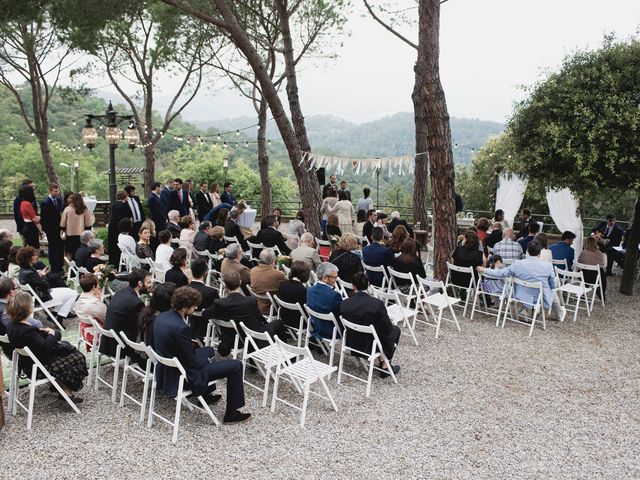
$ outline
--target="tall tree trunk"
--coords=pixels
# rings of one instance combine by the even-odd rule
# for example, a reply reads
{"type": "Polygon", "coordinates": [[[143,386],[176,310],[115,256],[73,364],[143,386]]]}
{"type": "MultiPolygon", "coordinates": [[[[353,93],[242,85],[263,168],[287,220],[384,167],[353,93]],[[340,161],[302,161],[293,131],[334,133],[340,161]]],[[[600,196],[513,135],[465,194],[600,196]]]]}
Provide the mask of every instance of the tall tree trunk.
{"type": "MultiPolygon", "coordinates": [[[[415,156],[413,202],[414,222],[419,222],[424,229],[428,229],[428,218],[426,205],[427,201],[428,165],[429,158],[427,154],[415,156]]],[[[417,63],[414,68],[415,74],[415,81],[412,99],[414,106],[415,139],[416,149],[416,153],[423,153],[428,151],[428,138],[426,112],[422,102],[421,87],[424,84],[423,75],[417,63]]]]}
{"type": "Polygon", "coordinates": [[[146,147],[144,151],[145,159],[144,186],[144,194],[146,199],[150,195],[151,191],[151,184],[155,181],[155,144],[151,144],[150,146],[146,147]]]}
{"type": "Polygon", "coordinates": [[[285,111],[272,80],[263,66],[260,58],[246,33],[242,28],[225,0],[214,0],[217,8],[228,26],[227,30],[234,43],[246,58],[261,86],[262,94],[267,101],[272,114],[286,148],[298,185],[303,206],[303,210],[307,223],[307,229],[316,236],[320,236],[320,219],[319,215],[320,203],[319,185],[313,172],[307,172],[304,162],[299,165],[303,150],[300,145],[295,131],[285,111]]]}
{"type": "MultiPolygon", "coordinates": [[[[454,188],[454,167],[451,143],[451,134],[446,101],[439,74],[439,26],[440,0],[419,0],[419,46],[416,67],[416,82],[420,82],[416,89],[419,99],[418,108],[424,109],[424,118],[426,122],[426,129],[416,125],[416,132],[420,132],[416,139],[416,144],[418,149],[418,141],[422,142],[426,133],[431,175],[432,195],[435,229],[434,235],[435,263],[434,276],[439,279],[444,279],[447,272],[446,264],[455,246],[456,236],[456,226],[454,188]]],[[[416,113],[416,119],[422,120],[422,113],[416,113]]],[[[416,173],[418,170],[418,162],[416,162],[416,173]]]]}
{"type": "Polygon", "coordinates": [[[267,118],[267,101],[262,97],[259,102],[258,123],[257,143],[258,147],[258,164],[261,181],[261,210],[263,218],[272,212],[272,192],[269,174],[269,158],[267,154],[266,136],[267,118]]]}
{"type": "Polygon", "coordinates": [[[629,233],[626,244],[626,251],[624,267],[620,285],[620,293],[627,295],[633,295],[634,282],[638,266],[638,245],[640,241],[640,196],[635,201],[634,215],[631,224],[629,233]]]}

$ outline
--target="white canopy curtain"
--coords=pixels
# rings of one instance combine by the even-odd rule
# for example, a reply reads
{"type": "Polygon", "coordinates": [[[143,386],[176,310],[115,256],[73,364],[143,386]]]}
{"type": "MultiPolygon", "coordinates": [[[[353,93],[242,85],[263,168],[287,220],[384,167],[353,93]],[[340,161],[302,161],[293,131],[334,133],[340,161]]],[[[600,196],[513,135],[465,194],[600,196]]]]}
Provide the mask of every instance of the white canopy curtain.
{"type": "Polygon", "coordinates": [[[504,217],[511,227],[513,227],[513,222],[522,202],[527,186],[528,181],[515,174],[508,174],[502,173],[499,178],[498,187],[496,194],[496,202],[495,209],[501,209],[505,212],[504,217]]]}
{"type": "Polygon", "coordinates": [[[547,200],[550,214],[560,232],[571,231],[576,235],[573,246],[575,253],[576,260],[581,251],[583,242],[583,225],[581,217],[578,213],[578,203],[568,188],[560,190],[547,190],[547,200]]]}

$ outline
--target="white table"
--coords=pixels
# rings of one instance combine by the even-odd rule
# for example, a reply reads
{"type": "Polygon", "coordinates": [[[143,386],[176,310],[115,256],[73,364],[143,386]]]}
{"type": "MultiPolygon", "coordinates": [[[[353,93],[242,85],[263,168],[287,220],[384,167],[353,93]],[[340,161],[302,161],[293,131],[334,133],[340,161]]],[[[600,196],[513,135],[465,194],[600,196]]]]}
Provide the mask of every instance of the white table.
{"type": "Polygon", "coordinates": [[[97,204],[97,201],[94,196],[93,198],[84,196],[86,197],[83,197],[83,200],[88,210],[93,214],[97,204]]]}
{"type": "Polygon", "coordinates": [[[240,227],[251,229],[253,226],[257,214],[257,210],[250,208],[246,208],[243,213],[239,217],[237,223],[240,227]]]}

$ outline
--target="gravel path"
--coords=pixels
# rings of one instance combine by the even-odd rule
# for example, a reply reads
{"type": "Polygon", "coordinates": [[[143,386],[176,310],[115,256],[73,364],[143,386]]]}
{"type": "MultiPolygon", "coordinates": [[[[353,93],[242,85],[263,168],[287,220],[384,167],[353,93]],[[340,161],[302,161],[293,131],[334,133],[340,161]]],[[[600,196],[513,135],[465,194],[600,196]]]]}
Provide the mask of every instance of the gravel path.
{"type": "MultiPolygon", "coordinates": [[[[8,423],[0,433],[0,479],[27,478],[248,478],[527,478],[640,478],[640,362],[638,314],[640,287],[633,298],[617,295],[617,279],[611,280],[608,311],[597,306],[592,319],[579,318],[577,324],[551,322],[546,332],[537,329],[530,340],[525,327],[513,324],[497,330],[489,318],[463,319],[461,333],[445,325],[440,339],[435,342],[432,330],[422,331],[418,348],[404,335],[395,360],[402,366],[398,385],[376,377],[370,399],[364,398],[364,385],[349,379],[341,385],[330,382],[340,412],[334,413],[326,402],[311,398],[305,430],[298,429],[299,413],[281,404],[274,415],[260,406],[259,392],[247,388],[248,410],[255,415],[247,424],[213,427],[201,413],[184,412],[177,446],[172,445],[170,427],[157,423],[150,429],[137,424],[137,410],[130,404],[121,409],[110,403],[106,390],[83,392],[82,415],[75,415],[43,388],[38,396],[32,432],[26,432],[26,415],[8,416],[8,423]]],[[[160,403],[168,414],[173,404],[164,398],[160,403]]],[[[222,407],[217,405],[216,412],[222,417],[222,407]]]]}

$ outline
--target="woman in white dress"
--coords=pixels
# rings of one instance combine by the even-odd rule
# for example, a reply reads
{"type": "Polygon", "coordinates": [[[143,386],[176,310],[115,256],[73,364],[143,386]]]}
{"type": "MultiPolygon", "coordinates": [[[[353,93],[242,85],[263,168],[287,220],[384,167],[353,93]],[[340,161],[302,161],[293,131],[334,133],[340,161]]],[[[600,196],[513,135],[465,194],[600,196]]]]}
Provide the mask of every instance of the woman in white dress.
{"type": "Polygon", "coordinates": [[[215,182],[211,184],[210,189],[210,195],[212,202],[212,209],[221,203],[219,188],[219,183],[215,182]]]}
{"type": "Polygon", "coordinates": [[[338,201],[336,189],[330,187],[327,192],[327,197],[323,201],[321,208],[322,220],[322,226],[323,234],[326,233],[326,228],[328,216],[332,209],[338,201]]]}
{"type": "Polygon", "coordinates": [[[342,234],[349,233],[353,233],[353,222],[355,211],[352,203],[348,199],[346,192],[342,191],[338,191],[338,201],[330,212],[338,216],[339,226],[342,234]]]}

